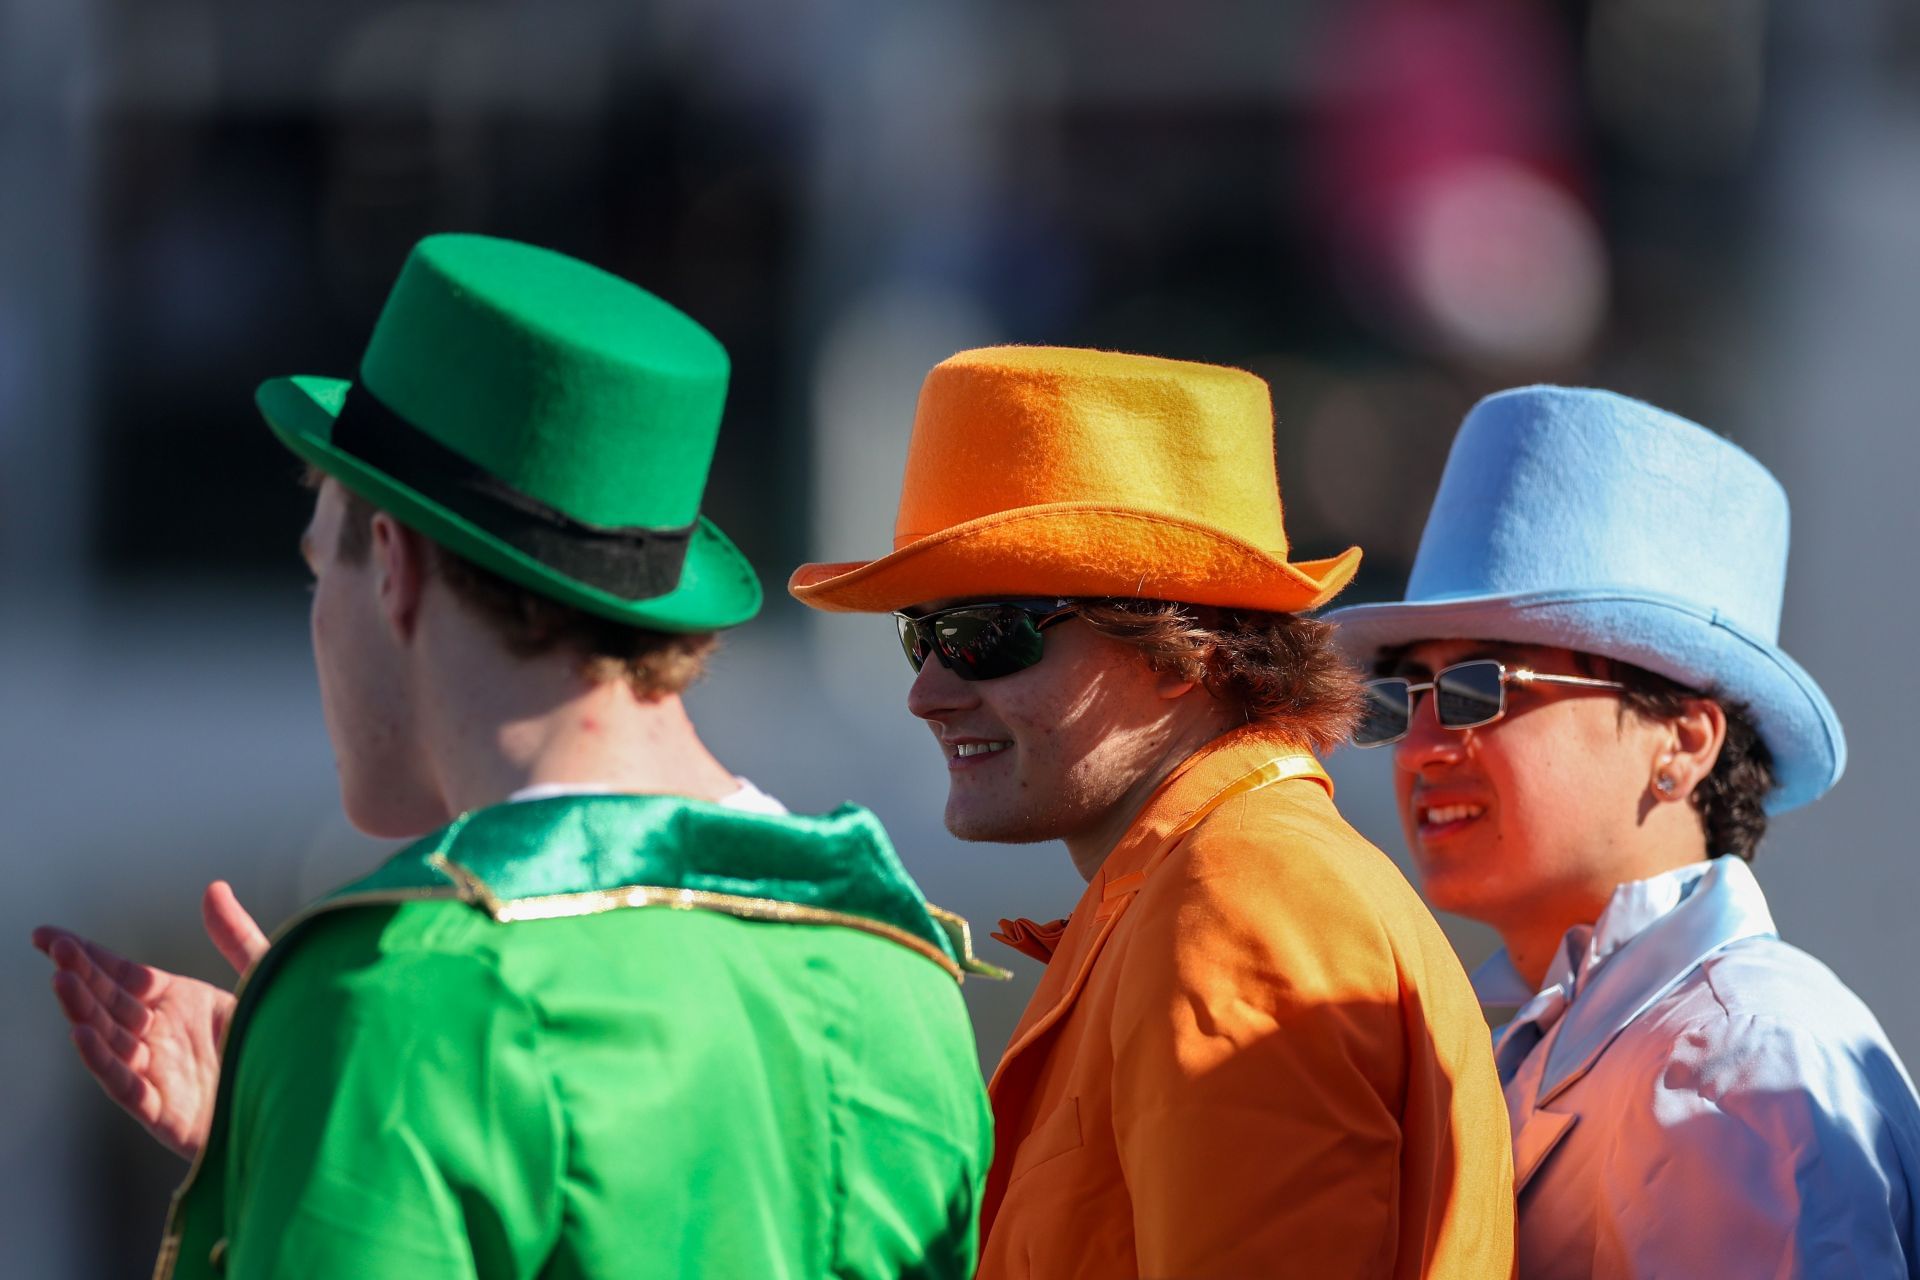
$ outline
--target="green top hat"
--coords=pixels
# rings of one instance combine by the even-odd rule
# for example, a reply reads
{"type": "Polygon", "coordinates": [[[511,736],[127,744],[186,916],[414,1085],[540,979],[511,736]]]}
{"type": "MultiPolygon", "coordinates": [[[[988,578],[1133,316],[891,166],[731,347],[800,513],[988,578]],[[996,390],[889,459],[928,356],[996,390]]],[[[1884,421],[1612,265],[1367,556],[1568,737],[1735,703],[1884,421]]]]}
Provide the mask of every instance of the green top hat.
{"type": "Polygon", "coordinates": [[[682,312],[625,280],[549,250],[485,236],[437,234],[414,247],[380,315],[354,382],[302,375],[262,383],[255,398],[269,426],[288,447],[354,492],[455,553],[551,599],[633,626],[678,633],[724,628],[752,618],[762,602],[759,581],[743,555],[698,509],[717,436],[729,370],[728,356],[715,338],[682,312]]]}

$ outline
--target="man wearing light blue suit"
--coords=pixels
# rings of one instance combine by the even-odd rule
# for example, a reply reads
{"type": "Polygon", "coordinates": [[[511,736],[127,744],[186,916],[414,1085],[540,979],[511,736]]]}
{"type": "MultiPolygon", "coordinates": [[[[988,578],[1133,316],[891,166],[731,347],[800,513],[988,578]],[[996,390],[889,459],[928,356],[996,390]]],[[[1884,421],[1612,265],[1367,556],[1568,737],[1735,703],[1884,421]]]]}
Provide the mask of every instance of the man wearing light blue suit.
{"type": "Polygon", "coordinates": [[[1780,938],[1749,862],[1771,816],[1819,799],[1842,775],[1843,730],[1817,683],[1776,644],[1788,546],[1787,496],[1759,462],[1696,423],[1603,391],[1533,387],[1490,396],[1469,413],[1452,448],[1403,601],[1333,611],[1347,651],[1376,670],[1360,745],[1395,745],[1396,792],[1414,859],[1432,905],[1489,922],[1507,944],[1474,978],[1485,1004],[1519,1009],[1497,1034],[1496,1054],[1513,1126],[1522,1277],[1920,1276],[1920,1105],[1908,1074],[1870,1011],[1826,966],[1780,938]]]}

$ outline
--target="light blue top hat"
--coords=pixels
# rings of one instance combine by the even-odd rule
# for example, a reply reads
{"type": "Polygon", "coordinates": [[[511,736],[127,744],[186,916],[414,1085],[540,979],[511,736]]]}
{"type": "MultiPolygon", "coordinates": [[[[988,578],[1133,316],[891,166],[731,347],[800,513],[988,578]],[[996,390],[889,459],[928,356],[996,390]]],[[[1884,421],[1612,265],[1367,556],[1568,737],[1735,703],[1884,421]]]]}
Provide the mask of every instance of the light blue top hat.
{"type": "Polygon", "coordinates": [[[1402,601],[1329,611],[1346,653],[1365,663],[1389,647],[1430,639],[1473,639],[1553,646],[1606,656],[1745,703],[1774,760],[1776,787],[1765,807],[1776,814],[1818,799],[1841,777],[1847,756],[1841,723],[1816,682],[1776,644],[1788,553],[1789,511],[1785,492],[1770,472],[1743,450],[1689,420],[1607,391],[1538,386],[1492,394],[1471,409],[1454,441],[1402,601]]]}

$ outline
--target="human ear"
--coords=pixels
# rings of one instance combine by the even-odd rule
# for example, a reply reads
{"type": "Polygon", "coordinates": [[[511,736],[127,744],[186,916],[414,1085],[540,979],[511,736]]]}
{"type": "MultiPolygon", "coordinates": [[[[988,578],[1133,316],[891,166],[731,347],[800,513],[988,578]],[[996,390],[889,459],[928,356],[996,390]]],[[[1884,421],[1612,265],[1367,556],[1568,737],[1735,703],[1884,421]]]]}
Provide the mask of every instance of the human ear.
{"type": "Polygon", "coordinates": [[[1150,668],[1152,686],[1157,696],[1165,701],[1176,701],[1203,687],[1203,682],[1198,671],[1184,670],[1177,668],[1169,669],[1150,668]]]}
{"type": "Polygon", "coordinates": [[[1660,748],[1654,761],[1650,782],[1654,796],[1661,800],[1684,800],[1710,775],[1724,744],[1726,735],[1726,713],[1718,702],[1710,698],[1690,698],[1679,713],[1663,721],[1664,732],[1659,735],[1660,748]]]}
{"type": "Polygon", "coordinates": [[[417,626],[426,570],[427,549],[422,538],[384,512],[376,512],[372,518],[372,556],[381,612],[397,639],[403,643],[410,640],[417,626]]]}
{"type": "Polygon", "coordinates": [[[1175,701],[1201,687],[1198,681],[1183,678],[1176,675],[1161,674],[1156,681],[1156,691],[1163,700],[1175,701]]]}

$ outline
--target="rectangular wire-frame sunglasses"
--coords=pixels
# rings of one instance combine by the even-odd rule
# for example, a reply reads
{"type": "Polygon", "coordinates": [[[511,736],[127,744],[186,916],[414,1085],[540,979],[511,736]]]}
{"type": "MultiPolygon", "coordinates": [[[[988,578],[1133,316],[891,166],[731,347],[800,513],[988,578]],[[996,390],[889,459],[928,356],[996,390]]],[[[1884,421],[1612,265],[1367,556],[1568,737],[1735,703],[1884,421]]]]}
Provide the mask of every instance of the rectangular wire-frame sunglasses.
{"type": "Polygon", "coordinates": [[[1403,677],[1381,677],[1364,682],[1367,701],[1361,722],[1353,737],[1354,746],[1379,747],[1400,741],[1409,733],[1419,694],[1434,691],[1437,721],[1443,729],[1462,730],[1479,727],[1500,719],[1507,711],[1506,689],[1509,684],[1566,686],[1618,690],[1626,688],[1620,681],[1542,673],[1523,668],[1510,668],[1496,659],[1473,659],[1443,668],[1429,681],[1417,683],[1403,677]]]}

